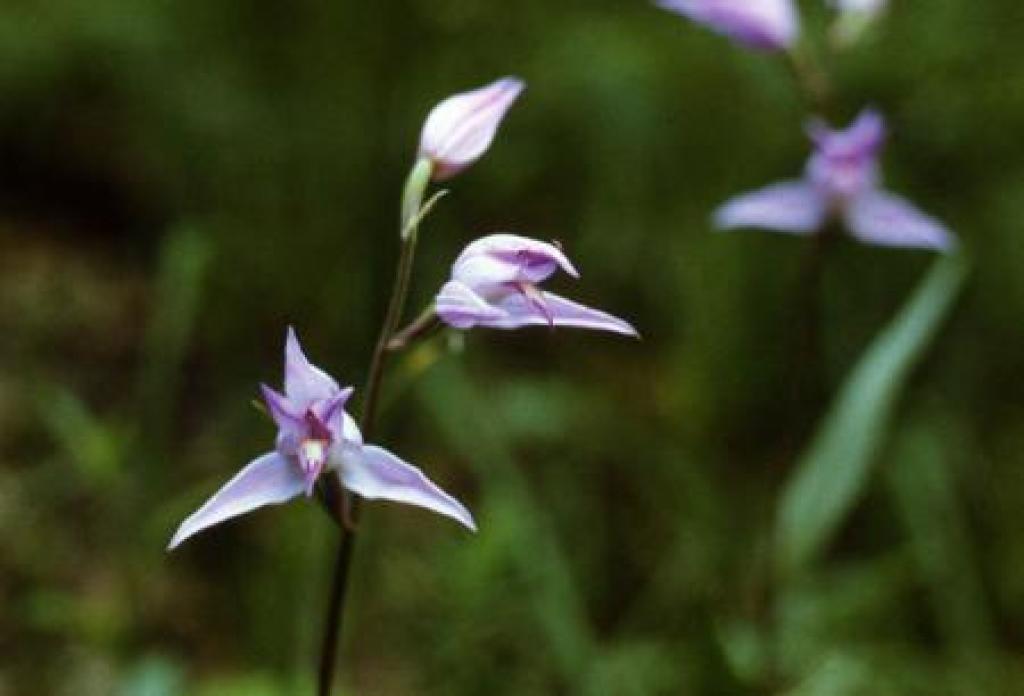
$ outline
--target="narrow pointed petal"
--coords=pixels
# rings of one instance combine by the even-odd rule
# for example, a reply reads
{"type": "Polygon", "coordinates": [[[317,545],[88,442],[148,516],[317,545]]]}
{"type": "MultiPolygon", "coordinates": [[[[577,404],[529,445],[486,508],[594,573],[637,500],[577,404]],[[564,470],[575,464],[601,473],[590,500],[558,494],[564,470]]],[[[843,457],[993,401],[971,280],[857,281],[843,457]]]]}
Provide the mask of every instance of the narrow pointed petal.
{"type": "Polygon", "coordinates": [[[794,44],[800,33],[799,15],[792,0],[657,0],[656,4],[662,8],[688,18],[736,41],[748,47],[760,50],[785,50],[794,44]]]}
{"type": "Polygon", "coordinates": [[[467,329],[484,322],[500,320],[506,316],[505,312],[490,305],[484,299],[463,283],[453,280],[445,284],[435,299],[435,310],[439,318],[448,325],[460,329],[467,329]]]}
{"type": "Polygon", "coordinates": [[[924,213],[903,198],[883,191],[876,190],[861,195],[848,206],[845,212],[845,220],[851,235],[866,243],[887,246],[919,248],[948,251],[956,245],[955,237],[944,224],[924,213]]]}
{"type": "Polygon", "coordinates": [[[497,306],[505,311],[505,316],[494,320],[479,321],[479,325],[501,329],[512,329],[528,326],[548,326],[589,329],[611,332],[629,336],[639,337],[638,333],[632,325],[624,320],[602,311],[589,307],[552,293],[541,291],[538,297],[530,298],[518,293],[511,294],[496,302],[497,306]],[[539,302],[544,305],[544,310],[538,307],[539,302]]]}
{"type": "Polygon", "coordinates": [[[714,214],[714,224],[721,229],[730,229],[742,227],[753,227],[798,234],[806,234],[816,231],[824,221],[827,209],[826,202],[818,191],[811,184],[800,181],[778,183],[734,198],[722,205],[714,214]]]}
{"type": "Polygon", "coordinates": [[[310,362],[303,351],[293,327],[288,327],[285,355],[285,395],[303,411],[314,401],[331,397],[339,391],[339,387],[333,378],[310,362]]]}
{"type": "Polygon", "coordinates": [[[830,156],[849,158],[876,154],[884,144],[886,136],[886,124],[884,116],[874,108],[864,108],[850,125],[843,129],[834,129],[821,119],[813,118],[807,124],[807,133],[817,148],[830,156]]]}
{"type": "Polygon", "coordinates": [[[201,507],[183,522],[168,545],[168,550],[174,549],[189,537],[211,526],[265,505],[285,502],[301,494],[305,488],[305,481],[299,469],[283,457],[275,453],[268,453],[256,459],[244,468],[201,507]]]}
{"type": "Polygon", "coordinates": [[[277,426],[282,431],[295,436],[300,436],[304,429],[303,413],[283,395],[265,384],[261,384],[260,389],[269,413],[277,426]]]}
{"type": "Polygon", "coordinates": [[[480,158],[492,143],[498,128],[506,113],[524,88],[524,83],[517,78],[505,77],[481,88],[452,96],[438,104],[429,114],[421,135],[419,151],[420,156],[429,158],[434,164],[434,179],[439,180],[451,177],[480,158]]]}
{"type": "Polygon", "coordinates": [[[421,470],[403,461],[383,448],[367,444],[358,454],[347,457],[341,469],[342,484],[353,492],[367,499],[383,499],[422,507],[453,519],[475,532],[476,526],[471,514],[461,503],[429,480],[421,470]]]}
{"type": "Polygon", "coordinates": [[[336,394],[326,399],[315,402],[311,407],[317,418],[330,427],[333,422],[340,422],[338,417],[351,397],[354,392],[354,387],[345,387],[336,394]]]}

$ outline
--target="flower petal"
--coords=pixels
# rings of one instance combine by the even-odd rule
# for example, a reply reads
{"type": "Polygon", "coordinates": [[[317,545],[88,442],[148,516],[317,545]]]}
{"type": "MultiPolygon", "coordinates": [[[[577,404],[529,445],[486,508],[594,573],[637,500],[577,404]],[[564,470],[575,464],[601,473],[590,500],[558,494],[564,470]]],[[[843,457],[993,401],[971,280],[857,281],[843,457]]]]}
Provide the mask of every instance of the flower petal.
{"type": "Polygon", "coordinates": [[[426,477],[421,470],[403,461],[383,448],[367,444],[360,453],[347,456],[340,472],[342,482],[345,487],[364,498],[388,500],[422,507],[456,520],[471,530],[476,531],[476,526],[471,514],[458,500],[446,493],[426,477]]]}
{"type": "Polygon", "coordinates": [[[848,206],[845,212],[845,220],[852,236],[866,243],[887,246],[923,248],[947,251],[956,245],[955,237],[942,223],[922,212],[909,202],[898,196],[882,191],[875,190],[861,195],[848,206]]]}
{"type": "Polygon", "coordinates": [[[502,319],[506,316],[505,312],[490,305],[479,295],[462,282],[454,280],[445,284],[435,299],[435,310],[439,318],[448,325],[460,329],[468,329],[482,322],[494,321],[502,319]]]}
{"type": "Polygon", "coordinates": [[[508,233],[499,233],[486,236],[469,244],[458,257],[452,267],[452,278],[461,282],[478,291],[518,282],[538,283],[548,278],[560,268],[572,277],[579,278],[579,273],[565,254],[553,244],[508,233]]]}
{"type": "Polygon", "coordinates": [[[201,507],[181,524],[168,546],[168,550],[172,550],[188,538],[209,527],[262,506],[284,502],[302,493],[305,487],[305,482],[301,472],[293,463],[276,453],[268,453],[257,458],[244,468],[201,507]]]}
{"type": "Polygon", "coordinates": [[[341,389],[334,395],[325,399],[314,402],[310,407],[316,417],[329,427],[334,423],[341,423],[339,417],[345,406],[354,392],[354,387],[346,387],[341,389]]]}
{"type": "Polygon", "coordinates": [[[799,16],[792,0],[657,0],[657,4],[664,9],[679,14],[733,39],[751,48],[763,50],[783,50],[794,44],[800,33],[799,16]]]}
{"type": "Polygon", "coordinates": [[[288,398],[265,384],[261,384],[260,389],[269,413],[280,430],[300,437],[305,428],[303,413],[292,404],[288,398]]]}
{"type": "Polygon", "coordinates": [[[809,233],[818,229],[824,221],[827,207],[823,198],[813,186],[800,180],[779,183],[733,198],[714,212],[714,224],[721,229],[731,229],[741,227],[754,227],[801,234],[809,233]]]}
{"type": "Polygon", "coordinates": [[[428,116],[421,135],[419,150],[420,155],[429,158],[434,164],[434,179],[439,180],[451,177],[478,159],[489,147],[504,116],[524,88],[524,83],[517,78],[507,77],[498,80],[484,87],[452,96],[435,106],[428,116]]]}
{"type": "Polygon", "coordinates": [[[847,158],[874,156],[884,144],[886,136],[886,127],[885,120],[881,113],[871,107],[861,111],[853,122],[844,129],[833,129],[825,122],[818,118],[811,119],[806,126],[807,132],[817,149],[829,156],[847,158]]]}
{"type": "Polygon", "coordinates": [[[339,386],[332,377],[312,364],[305,355],[293,327],[288,327],[285,355],[285,395],[303,412],[313,401],[328,398],[335,395],[339,390],[339,386]]]}
{"type": "Polygon", "coordinates": [[[511,293],[495,302],[496,306],[505,311],[503,317],[478,321],[479,325],[499,329],[512,329],[528,326],[550,326],[576,328],[607,331],[630,336],[639,337],[638,333],[633,326],[624,320],[602,311],[588,307],[550,292],[539,291],[535,297],[527,297],[520,293],[511,293]]]}

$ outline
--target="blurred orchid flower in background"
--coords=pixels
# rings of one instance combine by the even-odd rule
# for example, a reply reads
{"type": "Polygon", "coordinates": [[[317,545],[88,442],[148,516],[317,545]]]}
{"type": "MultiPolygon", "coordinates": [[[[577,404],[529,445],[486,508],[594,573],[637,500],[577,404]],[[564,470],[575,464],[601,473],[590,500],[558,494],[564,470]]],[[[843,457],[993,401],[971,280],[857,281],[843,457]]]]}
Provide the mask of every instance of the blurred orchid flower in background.
{"type": "Polygon", "coordinates": [[[203,529],[265,505],[285,502],[302,494],[311,496],[317,479],[325,472],[335,472],[345,488],[367,499],[383,499],[419,506],[449,517],[475,531],[474,520],[464,506],[433,483],[419,470],[382,448],[364,443],[357,425],[343,408],[353,391],[351,387],[342,388],[327,374],[308,361],[293,330],[289,327],[285,350],[285,395],[262,384],[263,395],[269,412],[278,428],[275,451],[259,456],[244,468],[201,507],[181,524],[168,546],[169,551],[203,529]]]}
{"type": "Polygon", "coordinates": [[[555,245],[511,234],[493,234],[469,244],[454,263],[450,281],[443,286],[435,301],[436,312],[442,321],[455,328],[466,329],[476,326],[503,329],[512,329],[534,325],[563,326],[608,331],[637,337],[637,332],[628,322],[601,311],[587,307],[549,292],[540,290],[537,286],[560,269],[576,279],[579,273],[562,251],[555,245]]]}
{"type": "Polygon", "coordinates": [[[887,8],[889,0],[828,0],[828,3],[838,14],[831,30],[832,40],[841,47],[849,46],[857,41],[862,35],[881,15],[887,8]]]}
{"type": "Polygon", "coordinates": [[[760,50],[773,51],[787,50],[795,44],[800,34],[800,18],[793,0],[657,0],[657,5],[664,9],[684,16],[748,47],[760,50]]]}
{"type": "Polygon", "coordinates": [[[807,129],[816,149],[807,163],[804,180],[783,182],[731,199],[714,213],[715,224],[720,228],[755,227],[798,234],[818,232],[833,215],[841,218],[850,234],[862,242],[884,246],[911,247],[947,250],[955,246],[955,238],[943,224],[922,212],[909,202],[880,188],[878,159],[885,137],[885,125],[882,116],[873,110],[865,110],[846,130],[832,130],[820,121],[813,121],[807,129]]]}
{"type": "Polygon", "coordinates": [[[443,180],[451,177],[470,165],[482,156],[490,145],[502,120],[525,86],[519,78],[505,77],[481,88],[451,96],[435,106],[426,119],[421,135],[418,154],[433,164],[432,176],[434,180],[443,180]]]}

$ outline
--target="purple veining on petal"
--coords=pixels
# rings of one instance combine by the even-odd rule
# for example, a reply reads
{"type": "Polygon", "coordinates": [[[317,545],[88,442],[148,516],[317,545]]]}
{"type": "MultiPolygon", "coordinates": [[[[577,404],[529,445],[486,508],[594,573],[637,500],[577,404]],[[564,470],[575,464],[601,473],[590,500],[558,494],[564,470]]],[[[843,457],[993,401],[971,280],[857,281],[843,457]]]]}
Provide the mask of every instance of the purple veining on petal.
{"type": "Polygon", "coordinates": [[[448,325],[458,329],[468,329],[485,321],[497,319],[505,315],[503,311],[494,307],[462,282],[452,280],[445,284],[435,299],[435,310],[439,318],[448,325]]]}
{"type": "Polygon", "coordinates": [[[511,293],[496,301],[496,305],[505,311],[505,316],[498,319],[480,321],[480,325],[498,329],[513,329],[528,326],[549,326],[606,331],[639,338],[639,334],[629,322],[601,310],[592,308],[547,291],[540,293],[544,307],[543,311],[539,310],[535,299],[531,299],[520,293],[511,293]]]}
{"type": "Polygon", "coordinates": [[[560,268],[572,277],[579,277],[579,273],[564,253],[556,245],[506,233],[488,235],[468,245],[453,264],[452,277],[478,292],[482,292],[511,283],[525,282],[534,283],[543,282],[560,268]]]}
{"type": "Polygon", "coordinates": [[[517,78],[505,77],[481,88],[451,96],[440,103],[429,113],[421,134],[419,156],[428,158],[434,163],[433,178],[439,180],[450,178],[480,158],[491,144],[506,113],[524,89],[524,83],[517,78]]]}

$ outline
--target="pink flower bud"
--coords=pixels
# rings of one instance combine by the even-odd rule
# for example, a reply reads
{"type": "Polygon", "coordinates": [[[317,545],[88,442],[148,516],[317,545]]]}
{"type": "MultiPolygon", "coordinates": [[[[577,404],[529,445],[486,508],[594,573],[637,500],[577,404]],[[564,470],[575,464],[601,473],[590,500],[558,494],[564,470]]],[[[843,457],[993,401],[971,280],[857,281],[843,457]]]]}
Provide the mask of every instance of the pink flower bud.
{"type": "Polygon", "coordinates": [[[505,114],[524,88],[524,83],[517,78],[507,77],[498,80],[484,87],[452,96],[438,104],[429,114],[422,131],[418,155],[431,161],[434,167],[432,176],[436,180],[448,179],[480,158],[490,145],[505,114]]]}

